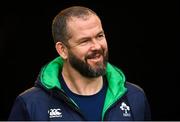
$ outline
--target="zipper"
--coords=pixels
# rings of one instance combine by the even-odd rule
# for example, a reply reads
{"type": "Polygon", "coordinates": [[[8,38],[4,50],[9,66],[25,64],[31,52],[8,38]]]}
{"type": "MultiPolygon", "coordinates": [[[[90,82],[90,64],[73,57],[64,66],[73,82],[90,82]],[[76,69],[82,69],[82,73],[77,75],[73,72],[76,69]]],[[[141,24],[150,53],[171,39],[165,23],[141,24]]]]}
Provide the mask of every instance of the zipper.
{"type": "Polygon", "coordinates": [[[63,101],[73,110],[77,112],[83,119],[85,121],[86,121],[85,117],[83,115],[79,109],[79,108],[72,99],[71,99],[64,93],[65,92],[56,88],[53,88],[52,91],[53,94],[52,94],[54,97],[63,101]]]}
{"type": "Polygon", "coordinates": [[[65,92],[57,88],[56,87],[50,90],[48,90],[45,88],[40,84],[36,82],[35,87],[41,88],[43,90],[50,95],[65,102],[72,110],[76,112],[81,116],[84,121],[87,121],[79,109],[79,108],[72,99],[71,99],[64,93],[65,92]]]}

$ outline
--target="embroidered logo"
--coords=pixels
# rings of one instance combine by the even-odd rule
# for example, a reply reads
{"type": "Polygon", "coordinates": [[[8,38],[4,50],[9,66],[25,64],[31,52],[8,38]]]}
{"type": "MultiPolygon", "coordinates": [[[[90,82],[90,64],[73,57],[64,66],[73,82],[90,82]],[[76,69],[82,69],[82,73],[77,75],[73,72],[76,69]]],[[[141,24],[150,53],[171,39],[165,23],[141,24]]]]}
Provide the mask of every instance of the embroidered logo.
{"type": "Polygon", "coordinates": [[[62,117],[62,114],[61,109],[57,108],[59,109],[50,109],[48,110],[49,118],[62,117]]]}
{"type": "Polygon", "coordinates": [[[130,107],[128,105],[127,106],[125,102],[122,102],[120,108],[123,112],[123,116],[126,117],[130,117],[131,116],[130,111],[130,107]]]}

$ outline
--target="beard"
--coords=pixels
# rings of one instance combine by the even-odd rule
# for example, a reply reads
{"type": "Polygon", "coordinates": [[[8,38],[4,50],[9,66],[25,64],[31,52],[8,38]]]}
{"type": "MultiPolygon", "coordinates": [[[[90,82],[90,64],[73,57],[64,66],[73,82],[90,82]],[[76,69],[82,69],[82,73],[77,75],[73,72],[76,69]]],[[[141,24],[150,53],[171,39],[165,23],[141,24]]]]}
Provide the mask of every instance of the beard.
{"type": "Polygon", "coordinates": [[[108,60],[108,51],[106,52],[103,50],[98,50],[94,51],[90,54],[88,54],[85,56],[85,60],[84,61],[80,59],[76,56],[74,55],[72,51],[69,50],[69,62],[73,68],[77,70],[80,74],[86,77],[93,78],[100,76],[101,76],[105,75],[106,71],[106,67],[108,60]],[[97,56],[95,55],[99,55],[103,56],[103,61],[97,62],[94,67],[89,64],[88,64],[87,60],[90,59],[94,58],[97,56]]]}

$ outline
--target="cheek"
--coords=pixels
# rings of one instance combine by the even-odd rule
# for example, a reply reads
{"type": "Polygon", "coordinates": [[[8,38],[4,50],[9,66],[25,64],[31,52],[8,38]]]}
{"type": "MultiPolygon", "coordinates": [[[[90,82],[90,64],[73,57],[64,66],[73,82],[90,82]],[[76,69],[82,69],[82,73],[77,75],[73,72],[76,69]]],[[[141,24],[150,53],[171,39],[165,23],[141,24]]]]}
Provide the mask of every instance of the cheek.
{"type": "Polygon", "coordinates": [[[108,50],[108,46],[106,42],[102,44],[102,47],[105,52],[109,51],[108,50]]]}
{"type": "Polygon", "coordinates": [[[103,40],[102,39],[100,43],[102,48],[104,49],[108,47],[108,45],[106,39],[105,37],[103,40]]]}
{"type": "Polygon", "coordinates": [[[77,58],[81,60],[85,60],[85,58],[87,54],[88,51],[86,47],[85,49],[83,48],[78,48],[80,49],[72,50],[72,52],[77,58]]]}

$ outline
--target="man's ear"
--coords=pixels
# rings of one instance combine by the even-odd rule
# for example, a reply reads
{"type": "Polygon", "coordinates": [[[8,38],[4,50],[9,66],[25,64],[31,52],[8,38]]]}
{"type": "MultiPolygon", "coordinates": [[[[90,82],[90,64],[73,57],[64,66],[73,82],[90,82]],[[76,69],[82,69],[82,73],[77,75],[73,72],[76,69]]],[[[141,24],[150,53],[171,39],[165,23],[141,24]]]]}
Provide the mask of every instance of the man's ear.
{"type": "Polygon", "coordinates": [[[66,46],[61,42],[57,42],[55,46],[56,49],[58,53],[63,59],[67,59],[68,53],[66,46]]]}

